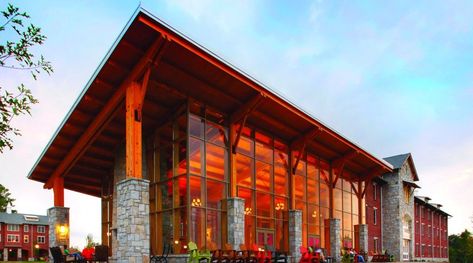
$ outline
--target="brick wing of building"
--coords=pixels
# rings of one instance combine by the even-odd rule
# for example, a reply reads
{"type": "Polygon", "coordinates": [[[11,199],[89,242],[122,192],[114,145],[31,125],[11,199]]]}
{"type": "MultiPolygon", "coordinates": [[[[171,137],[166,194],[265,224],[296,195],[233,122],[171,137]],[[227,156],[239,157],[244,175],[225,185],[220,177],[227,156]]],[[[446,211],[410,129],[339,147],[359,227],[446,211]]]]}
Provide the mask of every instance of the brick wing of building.
{"type": "Polygon", "coordinates": [[[441,205],[429,203],[430,198],[415,196],[415,189],[420,188],[418,184],[419,179],[411,153],[407,153],[389,157],[384,159],[393,165],[393,171],[373,180],[368,186],[368,193],[366,197],[366,210],[369,238],[369,255],[383,252],[387,250],[389,254],[393,254],[395,258],[403,261],[416,260],[437,261],[441,262],[448,261],[448,214],[441,210],[441,205]]]}
{"type": "MultiPolygon", "coordinates": [[[[62,234],[54,230],[68,227],[69,208],[64,207],[64,188],[100,198],[102,202],[102,242],[110,247],[111,260],[119,262],[148,262],[150,255],[161,254],[165,245],[173,244],[172,259],[184,261],[188,242],[195,242],[197,246],[215,249],[230,246],[234,249],[273,248],[286,251],[297,260],[301,246],[323,247],[336,260],[340,260],[341,249],[353,247],[360,251],[382,251],[384,246],[399,260],[403,260],[401,234],[403,230],[402,219],[414,221],[413,202],[399,210],[388,210],[395,222],[392,229],[382,227],[381,195],[394,195],[400,205],[404,197],[404,185],[412,192],[416,178],[392,179],[389,174],[399,171],[387,161],[373,155],[259,82],[169,26],[140,7],[135,13],[106,56],[30,172],[28,178],[44,183],[44,188],[54,190],[54,207],[48,210],[51,224],[50,246],[68,245],[69,240],[67,228],[62,234]],[[392,230],[400,244],[389,241],[383,233],[392,230]],[[374,207],[377,222],[371,222],[374,207]],[[374,182],[387,189],[373,188],[374,182]],[[380,195],[370,203],[367,198],[380,195]]],[[[409,240],[415,235],[410,233],[409,240]]]]}
{"type": "Polygon", "coordinates": [[[5,261],[26,261],[29,259],[43,257],[48,254],[49,244],[49,224],[47,216],[12,213],[6,213],[2,212],[0,215],[0,248],[1,258],[5,261]]]}

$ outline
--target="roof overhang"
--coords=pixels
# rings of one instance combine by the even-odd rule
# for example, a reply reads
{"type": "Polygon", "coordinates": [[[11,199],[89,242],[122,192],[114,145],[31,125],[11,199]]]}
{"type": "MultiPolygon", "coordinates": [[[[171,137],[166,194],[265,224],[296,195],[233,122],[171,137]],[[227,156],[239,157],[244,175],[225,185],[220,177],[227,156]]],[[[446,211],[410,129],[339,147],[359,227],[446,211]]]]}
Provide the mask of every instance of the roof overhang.
{"type": "Polygon", "coordinates": [[[403,181],[403,185],[408,186],[414,188],[421,188],[420,186],[415,183],[407,181],[403,181]]]}
{"type": "Polygon", "coordinates": [[[392,171],[392,166],[385,161],[376,157],[344,137],[324,123],[313,117],[256,80],[191,40],[140,7],[135,13],[97,69],[29,173],[27,178],[46,183],[54,173],[65,177],[64,188],[95,196],[102,196],[103,182],[113,177],[114,161],[118,146],[124,143],[125,129],[125,119],[124,94],[120,91],[129,77],[137,71],[137,65],[144,59],[155,44],[161,39],[168,42],[158,64],[153,65],[143,108],[143,135],[148,135],[182,105],[192,98],[230,116],[257,96],[261,96],[265,98],[247,119],[247,123],[259,129],[269,131],[277,137],[289,143],[296,142],[317,130],[317,135],[305,141],[307,150],[316,154],[329,161],[338,160],[344,156],[350,156],[344,167],[357,175],[362,176],[375,173],[380,175],[392,171]]]}

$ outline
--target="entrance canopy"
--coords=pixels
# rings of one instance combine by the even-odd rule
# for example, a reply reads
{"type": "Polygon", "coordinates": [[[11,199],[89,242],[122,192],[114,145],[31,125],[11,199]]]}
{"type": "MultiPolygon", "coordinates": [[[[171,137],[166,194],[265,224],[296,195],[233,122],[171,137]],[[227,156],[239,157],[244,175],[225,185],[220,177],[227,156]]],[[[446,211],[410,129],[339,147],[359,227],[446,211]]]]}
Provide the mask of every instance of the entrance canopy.
{"type": "Polygon", "coordinates": [[[317,153],[320,157],[332,162],[346,160],[344,168],[357,175],[357,180],[374,174],[379,175],[392,170],[392,165],[374,156],[254,79],[170,27],[144,10],[138,9],[96,71],[33,167],[27,178],[45,183],[45,188],[51,188],[55,178],[64,177],[64,188],[95,196],[101,196],[103,182],[112,178],[117,147],[125,141],[125,99],[126,87],[131,81],[149,73],[149,78],[142,108],[142,116],[134,116],[142,121],[142,132],[145,137],[153,132],[154,128],[165,122],[189,100],[199,101],[220,112],[227,114],[231,124],[237,124],[244,120],[249,124],[259,129],[267,131],[290,144],[294,151],[301,149],[317,153]],[[146,72],[146,66],[151,64],[151,70],[146,72]]]}

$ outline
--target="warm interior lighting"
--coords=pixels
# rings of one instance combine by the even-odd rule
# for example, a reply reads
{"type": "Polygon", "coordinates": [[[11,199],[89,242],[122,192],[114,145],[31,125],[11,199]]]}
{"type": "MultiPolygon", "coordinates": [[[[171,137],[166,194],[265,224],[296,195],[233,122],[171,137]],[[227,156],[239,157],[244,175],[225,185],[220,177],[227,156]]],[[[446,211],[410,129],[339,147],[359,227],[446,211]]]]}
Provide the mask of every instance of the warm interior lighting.
{"type": "Polygon", "coordinates": [[[62,225],[58,227],[58,231],[60,235],[64,236],[67,235],[68,231],[68,227],[64,225],[62,225]]]}
{"type": "Polygon", "coordinates": [[[281,203],[276,203],[276,207],[275,208],[277,211],[282,210],[284,210],[285,206],[285,204],[280,202],[281,203]]]}
{"type": "Polygon", "coordinates": [[[197,207],[201,207],[202,205],[200,198],[193,198],[192,201],[192,206],[197,207]]]}
{"type": "Polygon", "coordinates": [[[251,215],[252,213],[252,208],[248,207],[246,207],[244,213],[246,215],[251,215]]]}

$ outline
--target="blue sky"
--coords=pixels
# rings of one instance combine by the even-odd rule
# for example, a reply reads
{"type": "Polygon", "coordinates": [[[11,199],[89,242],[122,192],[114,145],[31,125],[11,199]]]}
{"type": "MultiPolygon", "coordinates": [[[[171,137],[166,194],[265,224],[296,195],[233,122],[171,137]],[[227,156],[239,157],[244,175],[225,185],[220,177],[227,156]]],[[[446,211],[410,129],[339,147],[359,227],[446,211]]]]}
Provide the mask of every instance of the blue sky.
{"type": "MultiPolygon", "coordinates": [[[[172,26],[267,85],[378,157],[384,157],[407,152],[412,152],[420,179],[420,195],[429,195],[433,202],[440,202],[453,217],[450,221],[450,233],[457,233],[473,226],[469,218],[473,213],[469,189],[473,184],[473,1],[300,1],[289,3],[282,1],[170,1],[142,1],[142,6],[172,26]]],[[[25,179],[27,174],[62,119],[138,5],[138,1],[40,1],[12,1],[31,15],[33,23],[41,27],[48,38],[39,51],[54,64],[55,72],[52,76],[42,76],[35,82],[22,72],[0,71],[0,78],[4,87],[11,87],[22,81],[28,84],[40,101],[33,109],[33,116],[19,119],[14,122],[23,132],[23,136],[15,139],[15,149],[0,156],[0,182],[9,188],[17,200],[16,207],[20,212],[44,213],[52,204],[52,192],[42,189],[42,185],[25,179]]],[[[71,207],[71,242],[82,247],[87,232],[99,237],[100,203],[98,199],[66,192],[66,206],[71,207]]]]}

